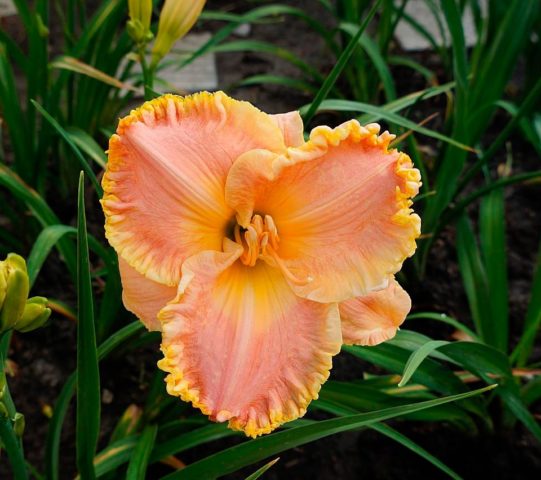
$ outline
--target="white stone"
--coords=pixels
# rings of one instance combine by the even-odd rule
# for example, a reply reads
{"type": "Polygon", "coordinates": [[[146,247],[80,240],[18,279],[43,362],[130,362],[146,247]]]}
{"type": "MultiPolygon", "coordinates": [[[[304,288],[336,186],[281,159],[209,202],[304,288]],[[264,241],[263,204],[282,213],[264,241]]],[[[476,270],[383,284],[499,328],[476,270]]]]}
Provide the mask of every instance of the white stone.
{"type": "Polygon", "coordinates": [[[17,14],[17,10],[12,0],[0,0],[0,17],[5,17],[17,14]]]}
{"type": "MultiPolygon", "coordinates": [[[[406,5],[405,12],[414,19],[428,31],[433,37],[438,45],[450,46],[450,37],[443,12],[437,0],[433,2],[437,14],[443,27],[444,38],[434,13],[428,6],[428,0],[409,0],[406,5]]],[[[409,51],[426,50],[432,49],[430,43],[413,28],[405,19],[401,19],[397,26],[395,34],[398,40],[404,49],[409,51]]],[[[470,8],[466,8],[463,17],[463,26],[466,45],[470,47],[474,45],[477,39],[477,35],[473,16],[470,8]]],[[[481,7],[484,15],[486,15],[487,7],[486,0],[481,0],[481,7]]],[[[395,0],[395,5],[400,5],[402,0],[395,0]]]]}
{"type": "Polygon", "coordinates": [[[207,32],[201,33],[191,33],[179,41],[168,55],[161,62],[162,67],[157,73],[157,78],[155,84],[158,90],[172,92],[177,91],[181,93],[182,91],[192,92],[204,90],[216,90],[218,86],[218,81],[215,57],[214,53],[207,53],[201,56],[184,68],[178,69],[182,62],[190,53],[194,52],[202,46],[211,38],[211,34],[207,32]]]}

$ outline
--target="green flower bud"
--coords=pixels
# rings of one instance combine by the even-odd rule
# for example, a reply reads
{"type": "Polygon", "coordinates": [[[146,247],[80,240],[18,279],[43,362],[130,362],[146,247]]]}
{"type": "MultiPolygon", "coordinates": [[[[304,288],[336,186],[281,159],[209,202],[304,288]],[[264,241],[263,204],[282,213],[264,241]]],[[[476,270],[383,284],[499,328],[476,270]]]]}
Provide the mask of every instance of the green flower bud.
{"type": "Polygon", "coordinates": [[[1,296],[3,301],[0,307],[0,331],[4,331],[10,329],[18,322],[22,315],[24,310],[29,291],[29,278],[27,272],[25,260],[20,256],[11,252],[7,257],[5,261],[0,262],[0,277],[4,277],[0,283],[0,287],[3,287],[1,296]]]}
{"type": "Polygon", "coordinates": [[[130,19],[127,23],[127,31],[130,37],[133,39],[136,44],[143,44],[148,42],[152,37],[152,33],[150,32],[150,28],[152,9],[152,0],[128,0],[128,6],[130,19]]]}
{"type": "Polygon", "coordinates": [[[48,306],[48,300],[44,297],[33,297],[27,300],[22,316],[13,328],[20,332],[29,332],[43,326],[50,316],[51,310],[48,306]]]}
{"type": "Polygon", "coordinates": [[[4,403],[0,401],[0,416],[5,418],[9,417],[7,409],[4,403]]]}

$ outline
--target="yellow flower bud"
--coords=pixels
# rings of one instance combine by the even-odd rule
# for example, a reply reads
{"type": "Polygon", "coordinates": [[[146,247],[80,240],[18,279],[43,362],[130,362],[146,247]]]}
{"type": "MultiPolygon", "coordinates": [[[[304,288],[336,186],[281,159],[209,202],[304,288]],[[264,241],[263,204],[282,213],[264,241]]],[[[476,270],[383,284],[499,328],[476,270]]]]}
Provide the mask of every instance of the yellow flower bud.
{"type": "Polygon", "coordinates": [[[3,277],[0,281],[0,289],[2,292],[0,295],[1,302],[0,309],[0,331],[4,331],[12,328],[22,316],[28,296],[29,290],[29,280],[27,272],[25,260],[20,256],[11,252],[4,261],[0,262],[0,277],[3,277]]]}
{"type": "Polygon", "coordinates": [[[175,42],[184,36],[193,26],[200,15],[206,0],[166,0],[160,14],[158,31],[152,52],[152,67],[156,67],[159,62],[170,50],[175,42]]]}
{"type": "Polygon", "coordinates": [[[31,297],[27,302],[20,320],[15,324],[14,328],[20,332],[28,332],[36,329],[42,326],[48,319],[50,317],[51,311],[47,306],[48,302],[47,298],[41,297],[31,297]]]}
{"type": "Polygon", "coordinates": [[[136,44],[146,43],[152,36],[150,30],[152,7],[152,0],[129,0],[128,4],[130,19],[127,23],[127,29],[130,36],[136,44]]]}

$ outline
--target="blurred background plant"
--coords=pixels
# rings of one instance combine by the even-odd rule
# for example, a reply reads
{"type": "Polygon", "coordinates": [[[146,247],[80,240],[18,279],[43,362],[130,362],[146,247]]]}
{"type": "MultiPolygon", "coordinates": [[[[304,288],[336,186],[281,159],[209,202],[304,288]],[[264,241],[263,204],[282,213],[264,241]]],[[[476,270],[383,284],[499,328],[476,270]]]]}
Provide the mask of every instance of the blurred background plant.
{"type": "Polygon", "coordinates": [[[0,265],[1,324],[0,437],[16,478],[68,478],[76,469],[83,478],[213,478],[247,467],[256,479],[275,464],[255,465],[284,451],[341,431],[368,428],[407,448],[453,479],[460,475],[400,430],[405,421],[447,423],[463,434],[494,435],[517,428],[517,419],[540,443],[541,429],[533,413],[541,394],[540,357],[534,346],[541,321],[541,245],[522,322],[511,315],[510,265],[506,187],[538,189],[541,171],[532,169],[541,154],[541,83],[538,59],[541,10],[538,0],[422,0],[438,31],[437,35],[408,9],[411,0],[318,0],[319,12],[288,3],[244,2],[241,10],[203,8],[205,2],[131,0],[14,2],[26,36],[23,46],[6,30],[0,28],[0,108],[1,114],[0,193],[2,197],[0,255],[19,250],[27,259],[11,254],[0,265]],[[287,64],[290,70],[243,76],[230,89],[274,88],[281,92],[300,92],[302,101],[288,106],[301,109],[307,128],[316,125],[323,116],[337,123],[354,115],[362,123],[381,122],[398,134],[394,144],[407,151],[423,173],[423,189],[414,206],[423,217],[423,234],[417,255],[408,263],[400,280],[414,296],[414,311],[395,339],[377,347],[346,347],[337,361],[361,367],[365,373],[347,381],[329,380],[310,410],[311,414],[266,437],[250,441],[194,412],[191,407],[166,394],[162,374],[153,364],[160,335],[147,332],[123,307],[116,254],[104,244],[97,201],[101,195],[99,179],[107,160],[104,149],[119,116],[134,102],[160,94],[159,78],[176,43],[199,19],[213,31],[207,42],[175,62],[179,70],[212,53],[262,56],[287,64]],[[55,321],[45,330],[61,331],[62,318],[77,322],[76,366],[55,399],[42,408],[48,418],[44,452],[32,452],[36,467],[24,459],[23,417],[15,409],[7,383],[14,364],[7,359],[12,338],[46,321],[52,309],[55,321]],[[447,282],[433,266],[443,239],[451,238],[447,262],[457,262],[468,305],[455,318],[425,300],[428,285],[447,282]],[[136,374],[143,393],[134,393],[112,414],[104,408],[105,389],[99,363],[140,356],[149,357],[136,374]],[[325,63],[303,57],[303,49],[286,48],[272,41],[238,36],[239,28],[280,25],[297,22],[319,39],[325,63]],[[406,24],[431,46],[431,61],[400,48],[396,29],[406,24]],[[66,465],[62,429],[72,429],[70,448],[76,450],[73,465],[66,465]],[[473,20],[475,42],[468,46],[463,17],[468,10],[473,20]],[[421,89],[404,91],[401,75],[421,78],[421,89]],[[28,289],[38,282],[50,295],[27,300],[28,289]],[[515,161],[514,144],[526,149],[530,161],[515,161]],[[194,448],[199,455],[187,466],[178,458],[194,448]],[[469,387],[500,385],[483,395],[469,387]],[[75,422],[69,422],[71,398],[76,397],[75,422]],[[393,427],[381,422],[395,417],[393,427]],[[91,187],[84,196],[84,178],[91,187]]]}

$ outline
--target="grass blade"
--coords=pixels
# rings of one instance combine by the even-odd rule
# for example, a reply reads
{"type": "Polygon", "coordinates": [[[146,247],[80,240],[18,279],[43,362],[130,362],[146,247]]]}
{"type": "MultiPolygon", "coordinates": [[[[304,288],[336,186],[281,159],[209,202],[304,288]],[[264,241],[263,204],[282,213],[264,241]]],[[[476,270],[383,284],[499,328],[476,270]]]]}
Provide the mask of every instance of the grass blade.
{"type": "Polygon", "coordinates": [[[139,438],[128,466],[126,477],[126,480],[145,480],[146,476],[146,472],[148,465],[151,451],[152,451],[156,437],[157,431],[157,425],[151,425],[146,427],[139,438]]]}
{"type": "Polygon", "coordinates": [[[414,373],[426,357],[430,355],[433,351],[444,345],[446,345],[450,342],[444,341],[433,340],[426,343],[413,353],[408,360],[404,368],[401,381],[398,383],[398,387],[402,387],[406,385],[411,378],[414,373]]]}
{"type": "Polygon", "coordinates": [[[45,228],[40,234],[36,240],[27,261],[27,267],[30,284],[31,287],[34,283],[42,266],[53,247],[66,233],[72,233],[77,230],[73,227],[62,225],[53,225],[45,228]]]}
{"type": "MultiPolygon", "coordinates": [[[[402,445],[426,460],[433,465],[455,480],[461,480],[460,476],[437,458],[409,438],[388,425],[376,423],[369,428],[385,436],[402,445]]],[[[317,405],[319,409],[326,411],[333,414],[342,416],[358,413],[355,409],[332,402],[328,402],[318,401],[317,405]]]]}
{"type": "Polygon", "coordinates": [[[265,436],[219,452],[188,466],[182,470],[166,476],[163,480],[173,480],[177,479],[188,480],[207,478],[212,479],[235,471],[243,467],[264,459],[286,450],[338,433],[368,426],[400,415],[404,415],[442,404],[465,399],[492,389],[495,386],[490,386],[462,394],[376,411],[316,422],[312,424],[293,428],[270,435],[265,436]]]}
{"type": "Polygon", "coordinates": [[[255,480],[259,478],[269,469],[275,464],[279,461],[279,457],[269,462],[252,474],[248,476],[245,480],[255,480]]]}
{"type": "Polygon", "coordinates": [[[489,374],[497,375],[500,387],[495,393],[501,397],[505,404],[517,419],[523,423],[537,439],[541,442],[541,428],[520,397],[520,392],[517,384],[512,374],[507,356],[503,353],[490,346],[471,342],[453,342],[441,347],[441,351],[490,384],[496,382],[489,374]]]}
{"type": "Polygon", "coordinates": [[[368,113],[379,119],[383,119],[387,121],[433,138],[440,140],[463,150],[473,151],[472,148],[438,132],[428,129],[406,118],[391,111],[384,107],[380,107],[361,102],[342,100],[333,100],[323,101],[319,108],[319,111],[324,110],[338,111],[361,112],[368,113]]]}
{"type": "Polygon", "coordinates": [[[106,169],[107,158],[101,146],[85,131],[75,127],[69,127],[65,130],[74,143],[96,163],[103,169],[106,169]]]}
{"type": "Polygon", "coordinates": [[[2,108],[2,116],[7,128],[9,134],[14,155],[14,167],[18,174],[27,182],[34,182],[34,170],[33,161],[34,157],[33,146],[33,135],[29,134],[27,118],[23,111],[15,83],[15,76],[8,58],[5,45],[0,42],[0,105],[2,108]]]}
{"type": "MultiPolygon", "coordinates": [[[[62,427],[69,405],[71,398],[75,391],[77,376],[77,372],[74,372],[68,379],[64,385],[60,394],[57,398],[53,411],[53,416],[50,421],[46,445],[46,475],[48,480],[59,480],[59,455],[60,439],[62,427]]],[[[98,357],[100,361],[106,357],[113,351],[136,333],[143,329],[143,325],[140,321],[135,321],[117,331],[101,344],[98,350],[98,357]]]]}
{"type": "Polygon", "coordinates": [[[142,89],[134,87],[133,85],[123,82],[73,57],[67,56],[62,56],[50,63],[50,67],[67,70],[84,75],[119,89],[127,89],[140,95],[143,93],[142,89]]]}
{"type": "Polygon", "coordinates": [[[507,261],[505,235],[505,213],[503,189],[499,188],[492,191],[481,200],[479,216],[479,231],[480,247],[487,278],[490,298],[491,326],[492,345],[504,352],[508,351],[509,329],[509,301],[508,297],[509,293],[507,277],[507,261]]]}
{"type": "Polygon", "coordinates": [[[78,199],[78,239],[77,243],[78,263],[77,281],[78,303],[77,356],[77,403],[76,426],[76,442],[77,464],[82,480],[93,480],[95,476],[93,461],[99,434],[101,401],[100,396],[100,384],[94,319],[92,287],[91,282],[84,196],[84,175],[81,171],[79,182],[78,199]]]}
{"type": "Polygon", "coordinates": [[[439,321],[446,324],[450,325],[463,332],[467,335],[474,341],[480,342],[480,340],[476,334],[470,329],[455,319],[451,317],[441,313],[431,312],[418,312],[413,314],[408,315],[407,320],[422,319],[429,319],[439,321]]]}
{"type": "MultiPolygon", "coordinates": [[[[392,75],[389,69],[386,58],[384,58],[376,42],[373,41],[370,37],[365,34],[360,37],[358,42],[373,64],[381,80],[387,101],[392,101],[396,99],[396,91],[392,75]]],[[[356,25],[345,23],[339,26],[340,30],[344,31],[351,36],[355,35],[357,29],[356,25]]]]}
{"type": "MultiPolygon", "coordinates": [[[[43,229],[35,241],[27,261],[27,268],[31,287],[34,283],[47,257],[55,245],[61,243],[63,237],[67,235],[77,237],[77,229],[73,227],[65,225],[50,225],[43,229]]],[[[92,236],[88,236],[89,245],[93,251],[103,259],[107,266],[108,270],[112,271],[114,263],[106,248],[92,236]]]]}
{"type": "Polygon", "coordinates": [[[337,80],[342,71],[353,53],[362,34],[378,8],[381,0],[376,0],[376,1],[355,34],[337,60],[337,61],[313,100],[303,119],[305,126],[309,123],[317,111],[321,103],[325,99],[337,80]]]}
{"type": "MultiPolygon", "coordinates": [[[[24,202],[41,225],[45,227],[52,225],[61,224],[60,220],[37,192],[23,182],[24,181],[6,166],[0,164],[0,185],[5,187],[18,199],[24,202]]],[[[73,243],[67,239],[63,239],[59,241],[58,248],[63,257],[68,269],[75,281],[77,268],[75,247],[73,243]]]]}
{"type": "Polygon", "coordinates": [[[526,365],[528,359],[532,351],[537,333],[541,324],[541,243],[540,243],[530,296],[530,300],[524,325],[524,331],[518,344],[513,353],[512,359],[516,359],[518,367],[526,365]]]}
{"type": "Polygon", "coordinates": [[[26,480],[29,478],[23,453],[20,447],[20,444],[14,432],[9,419],[2,416],[0,416],[0,440],[7,453],[15,480],[26,480]]]}
{"type": "Polygon", "coordinates": [[[490,304],[490,296],[485,268],[483,264],[471,225],[466,215],[462,215],[457,222],[457,235],[456,246],[460,270],[470,309],[477,333],[483,341],[493,344],[493,335],[491,323],[490,304]]]}
{"type": "Polygon", "coordinates": [[[79,162],[81,167],[92,183],[100,199],[104,193],[91,167],[82,154],[77,146],[72,140],[66,131],[40,104],[33,100],[30,100],[34,106],[53,127],[61,137],[71,148],[79,162]]]}

